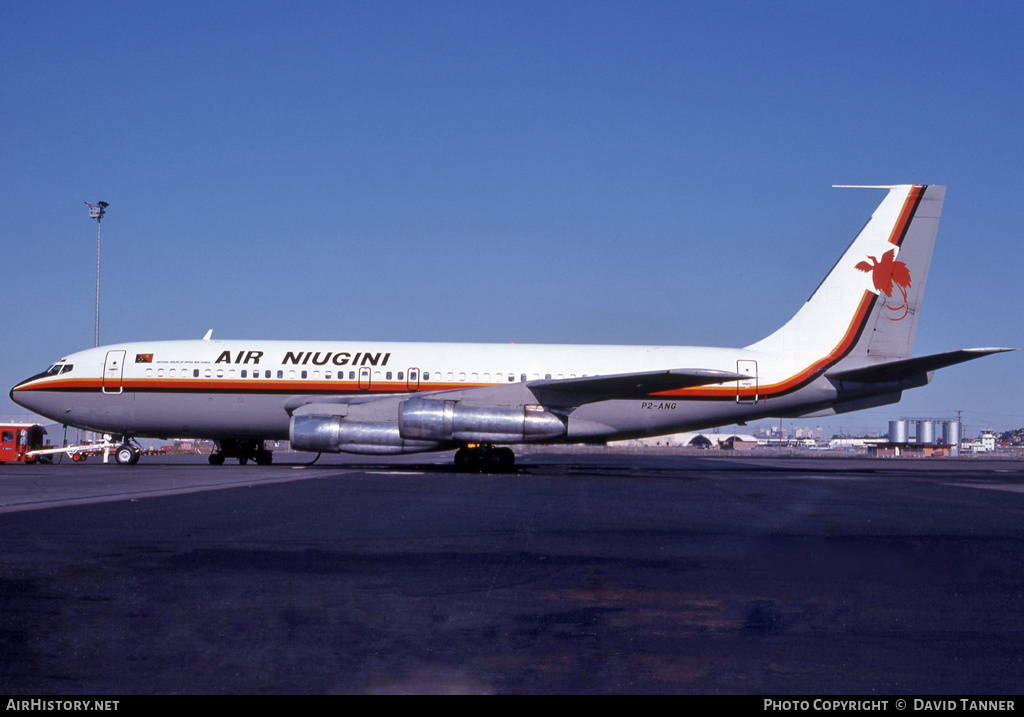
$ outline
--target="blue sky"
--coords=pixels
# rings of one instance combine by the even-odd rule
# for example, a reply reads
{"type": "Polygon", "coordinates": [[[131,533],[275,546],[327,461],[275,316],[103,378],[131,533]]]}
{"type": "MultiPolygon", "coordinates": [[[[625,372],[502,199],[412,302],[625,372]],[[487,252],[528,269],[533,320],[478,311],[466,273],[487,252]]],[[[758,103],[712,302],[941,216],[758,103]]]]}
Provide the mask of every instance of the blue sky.
{"type": "MultiPolygon", "coordinates": [[[[3,2],[0,14],[0,174],[4,203],[3,295],[8,303],[7,339],[0,348],[0,385],[9,387],[63,355],[93,345],[96,233],[84,201],[111,203],[102,228],[101,344],[129,340],[216,337],[746,345],[768,334],[797,310],[882,198],[881,191],[831,189],[832,184],[937,183],[949,187],[914,354],[975,346],[1024,346],[1020,244],[1024,183],[1024,6],[1018,2],[517,2],[3,2]]],[[[905,393],[902,404],[829,421],[794,421],[853,431],[885,427],[888,418],[963,415],[968,430],[1024,427],[1021,351],[943,370],[929,387],[905,393]]],[[[21,412],[3,390],[0,415],[21,412]]]]}

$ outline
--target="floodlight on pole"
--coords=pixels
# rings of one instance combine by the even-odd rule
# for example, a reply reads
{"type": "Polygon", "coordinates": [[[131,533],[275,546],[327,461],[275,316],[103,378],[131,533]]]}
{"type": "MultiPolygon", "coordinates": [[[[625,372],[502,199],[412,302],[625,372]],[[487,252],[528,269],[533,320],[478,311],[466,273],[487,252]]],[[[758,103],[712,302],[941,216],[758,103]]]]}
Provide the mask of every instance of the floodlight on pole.
{"type": "Polygon", "coordinates": [[[105,209],[110,205],[106,202],[101,201],[94,205],[87,201],[86,203],[89,208],[89,217],[97,220],[97,250],[96,273],[95,325],[94,336],[94,347],[98,347],[99,308],[100,306],[99,300],[100,290],[100,223],[105,213],[105,209]]]}

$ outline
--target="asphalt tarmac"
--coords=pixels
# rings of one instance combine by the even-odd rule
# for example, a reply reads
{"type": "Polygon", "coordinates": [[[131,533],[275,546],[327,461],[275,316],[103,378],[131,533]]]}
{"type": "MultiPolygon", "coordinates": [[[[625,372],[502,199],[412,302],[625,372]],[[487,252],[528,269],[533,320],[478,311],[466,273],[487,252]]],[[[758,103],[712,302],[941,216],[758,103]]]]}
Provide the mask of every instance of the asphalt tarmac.
{"type": "Polygon", "coordinates": [[[68,462],[54,466],[0,465],[0,694],[565,693],[839,694],[897,695],[1018,693],[1024,683],[1024,462],[956,459],[779,459],[742,457],[535,454],[521,456],[514,473],[499,475],[461,475],[429,455],[386,461],[324,458],[315,465],[209,466],[194,459],[144,457],[136,467],[68,462]]]}

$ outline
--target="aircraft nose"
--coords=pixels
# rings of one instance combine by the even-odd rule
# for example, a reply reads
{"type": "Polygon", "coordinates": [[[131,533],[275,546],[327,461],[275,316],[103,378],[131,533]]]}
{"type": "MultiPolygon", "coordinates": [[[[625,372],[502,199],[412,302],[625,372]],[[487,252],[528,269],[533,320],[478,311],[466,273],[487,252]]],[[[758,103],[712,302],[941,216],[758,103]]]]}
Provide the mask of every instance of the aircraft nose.
{"type": "Polygon", "coordinates": [[[38,409],[33,400],[33,392],[25,389],[25,387],[44,374],[37,374],[18,383],[12,387],[9,393],[10,399],[15,403],[30,410],[36,411],[38,409]]]}

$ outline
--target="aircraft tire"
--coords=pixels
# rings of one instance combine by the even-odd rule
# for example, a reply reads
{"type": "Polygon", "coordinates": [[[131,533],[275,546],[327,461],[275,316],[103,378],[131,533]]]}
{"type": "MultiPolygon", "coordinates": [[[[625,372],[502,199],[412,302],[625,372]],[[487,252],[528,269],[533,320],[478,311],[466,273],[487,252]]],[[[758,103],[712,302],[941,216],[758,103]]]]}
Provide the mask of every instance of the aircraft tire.
{"type": "Polygon", "coordinates": [[[115,459],[118,464],[123,465],[135,465],[139,459],[139,452],[132,446],[126,443],[117,448],[115,454],[115,459]]]}
{"type": "Polygon", "coordinates": [[[505,447],[491,449],[485,456],[485,461],[487,468],[493,471],[503,472],[509,470],[514,465],[515,457],[514,452],[510,449],[505,447]]]}
{"type": "Polygon", "coordinates": [[[479,451],[463,447],[457,450],[454,459],[455,466],[458,470],[467,471],[475,470],[479,467],[480,461],[479,451]]]}

